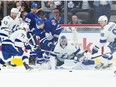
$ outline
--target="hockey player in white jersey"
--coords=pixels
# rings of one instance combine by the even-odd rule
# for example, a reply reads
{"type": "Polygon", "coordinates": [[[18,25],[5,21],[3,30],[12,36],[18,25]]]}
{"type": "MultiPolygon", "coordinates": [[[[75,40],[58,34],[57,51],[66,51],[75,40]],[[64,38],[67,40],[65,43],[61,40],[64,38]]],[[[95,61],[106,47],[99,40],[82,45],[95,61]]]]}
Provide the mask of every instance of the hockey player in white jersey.
{"type": "Polygon", "coordinates": [[[18,17],[19,12],[17,8],[13,8],[11,9],[11,14],[7,16],[4,17],[1,23],[1,30],[0,30],[1,32],[0,32],[0,36],[4,34],[4,36],[9,36],[11,33],[13,33],[14,31],[16,31],[21,23],[21,19],[18,17]],[[2,34],[1,33],[2,33],[2,34]]]}
{"type": "Polygon", "coordinates": [[[25,43],[28,43],[27,33],[29,29],[29,27],[26,23],[22,23],[20,26],[20,28],[18,30],[11,34],[9,38],[4,40],[2,43],[2,51],[3,59],[6,63],[7,62],[11,61],[12,57],[15,56],[22,56],[23,63],[26,69],[29,70],[27,69],[32,69],[28,64],[28,55],[25,55],[25,43]]]}
{"type": "Polygon", "coordinates": [[[95,45],[92,50],[92,54],[94,57],[94,54],[98,52],[101,47],[105,46],[106,43],[108,43],[108,45],[106,49],[104,50],[104,54],[103,54],[101,59],[102,59],[100,64],[99,64],[94,68],[99,69],[105,69],[111,66],[112,64],[111,59],[112,61],[113,55],[112,55],[116,50],[116,24],[113,22],[108,22],[108,20],[106,16],[104,15],[103,15],[99,17],[98,20],[98,21],[101,26],[101,31],[100,36],[99,45],[95,45]]]}
{"type": "Polygon", "coordinates": [[[83,51],[77,44],[76,47],[74,43],[72,43],[68,42],[68,38],[67,40],[66,36],[61,36],[59,40],[59,42],[54,51],[57,52],[59,52],[59,54],[57,54],[56,59],[57,59],[56,66],[60,66],[63,67],[67,65],[69,65],[69,67],[73,67],[70,65],[72,65],[76,66],[72,68],[76,69],[80,69],[78,68],[79,66],[75,63],[80,62],[79,65],[87,65],[94,64],[94,61],[90,60],[87,59],[84,55],[85,51],[84,53],[83,51]]]}
{"type": "Polygon", "coordinates": [[[72,43],[68,43],[68,41],[66,37],[67,36],[61,36],[59,40],[59,42],[57,46],[56,46],[54,51],[57,52],[61,53],[62,51],[62,54],[58,54],[57,57],[57,64],[55,65],[59,66],[63,64],[64,64],[64,60],[68,58],[67,57],[78,49],[79,52],[80,50],[80,48],[76,46],[72,43]],[[64,55],[64,56],[63,57],[63,55],[64,55]]]}

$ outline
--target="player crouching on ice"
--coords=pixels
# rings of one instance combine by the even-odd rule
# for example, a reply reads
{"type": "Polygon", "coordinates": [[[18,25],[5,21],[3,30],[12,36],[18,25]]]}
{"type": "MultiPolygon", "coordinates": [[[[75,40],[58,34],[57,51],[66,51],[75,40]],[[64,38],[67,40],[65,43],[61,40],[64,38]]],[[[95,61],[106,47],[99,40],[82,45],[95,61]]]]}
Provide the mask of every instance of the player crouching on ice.
{"type": "Polygon", "coordinates": [[[108,44],[106,49],[105,47],[104,54],[101,55],[101,60],[100,64],[96,65],[95,68],[98,69],[105,69],[111,67],[112,63],[112,61],[111,61],[113,57],[113,55],[112,55],[116,50],[116,24],[113,22],[109,22],[108,24],[108,19],[105,15],[101,16],[98,18],[98,21],[101,27],[101,31],[100,36],[99,45],[95,45],[92,50],[92,54],[94,58],[94,54],[98,53],[99,49],[105,45],[107,42],[108,44]]]}
{"type": "Polygon", "coordinates": [[[78,69],[87,69],[87,65],[94,65],[94,61],[92,60],[88,60],[84,55],[84,53],[88,52],[86,51],[83,52],[83,50],[81,50],[79,46],[75,46],[73,43],[69,43],[66,37],[66,35],[65,37],[64,35],[60,37],[59,42],[54,51],[57,52],[58,52],[60,53],[56,55],[56,60],[57,58],[56,63],[56,68],[71,69],[75,69],[73,70],[78,69]],[[82,66],[81,68],[79,67],[82,66]]]}
{"type": "Polygon", "coordinates": [[[19,29],[13,33],[11,35],[8,39],[5,39],[2,43],[2,49],[3,61],[4,59],[5,63],[8,63],[13,66],[15,64],[12,64],[11,60],[13,56],[22,56],[23,63],[25,68],[27,69],[25,70],[32,69],[28,64],[28,57],[29,56],[25,55],[25,47],[24,43],[28,43],[27,34],[28,29],[29,31],[29,26],[25,23],[23,23],[21,24],[19,29]]]}

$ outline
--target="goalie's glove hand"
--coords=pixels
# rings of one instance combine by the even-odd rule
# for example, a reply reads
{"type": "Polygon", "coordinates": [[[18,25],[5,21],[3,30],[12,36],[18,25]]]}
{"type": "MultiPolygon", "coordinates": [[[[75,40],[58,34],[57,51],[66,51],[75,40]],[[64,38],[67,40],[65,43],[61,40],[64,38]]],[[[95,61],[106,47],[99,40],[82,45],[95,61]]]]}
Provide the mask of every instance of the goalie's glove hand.
{"type": "Polygon", "coordinates": [[[92,55],[98,52],[99,49],[100,48],[95,45],[92,50],[92,55]]]}

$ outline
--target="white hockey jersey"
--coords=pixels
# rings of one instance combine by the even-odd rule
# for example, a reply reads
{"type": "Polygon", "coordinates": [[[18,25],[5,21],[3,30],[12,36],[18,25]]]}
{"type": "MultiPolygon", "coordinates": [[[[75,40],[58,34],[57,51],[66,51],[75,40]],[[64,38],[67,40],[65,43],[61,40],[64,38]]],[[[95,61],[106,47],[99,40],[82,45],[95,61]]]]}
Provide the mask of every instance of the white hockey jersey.
{"type": "Polygon", "coordinates": [[[10,37],[2,42],[4,44],[12,44],[16,46],[24,48],[24,43],[27,43],[28,42],[27,33],[23,30],[18,30],[16,31],[10,35],[10,37]]]}
{"type": "Polygon", "coordinates": [[[108,43],[113,42],[116,37],[116,24],[114,22],[110,22],[106,25],[105,25],[101,31],[100,35],[100,39],[99,43],[100,41],[99,47],[100,47],[104,46],[108,41],[108,43]]]}
{"type": "Polygon", "coordinates": [[[1,26],[1,30],[4,30],[11,33],[15,31],[16,31],[16,30],[19,26],[21,23],[21,21],[19,17],[15,17],[17,18],[15,20],[10,17],[11,16],[7,16],[3,18],[1,26]]]}
{"type": "Polygon", "coordinates": [[[78,50],[79,48],[80,47],[76,46],[72,43],[68,43],[66,47],[64,48],[61,47],[59,43],[58,42],[57,46],[56,46],[54,51],[57,52],[64,54],[67,53],[69,55],[78,50]]]}

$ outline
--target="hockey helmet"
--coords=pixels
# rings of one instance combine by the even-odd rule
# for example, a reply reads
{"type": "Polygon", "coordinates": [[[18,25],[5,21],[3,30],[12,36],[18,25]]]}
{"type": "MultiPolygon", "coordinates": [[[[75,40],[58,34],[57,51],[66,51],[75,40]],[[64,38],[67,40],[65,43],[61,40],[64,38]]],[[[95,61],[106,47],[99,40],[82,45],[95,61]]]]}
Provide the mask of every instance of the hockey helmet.
{"type": "Polygon", "coordinates": [[[11,13],[19,13],[18,9],[16,8],[12,8],[11,11],[11,13]]]}
{"type": "Polygon", "coordinates": [[[43,20],[41,18],[37,18],[39,19],[36,19],[36,23],[39,27],[41,24],[44,24],[43,20]]]}
{"type": "Polygon", "coordinates": [[[44,27],[44,22],[41,18],[37,18],[39,19],[36,19],[36,27],[39,29],[43,29],[44,27]]]}
{"type": "Polygon", "coordinates": [[[66,47],[68,43],[67,44],[67,40],[66,36],[61,36],[60,39],[60,46],[64,48],[65,47],[66,47]]]}
{"type": "Polygon", "coordinates": [[[38,4],[34,2],[31,4],[31,8],[38,8],[38,4]]]}
{"type": "Polygon", "coordinates": [[[103,15],[98,18],[98,23],[101,21],[108,22],[108,19],[106,15],[103,15]]]}

